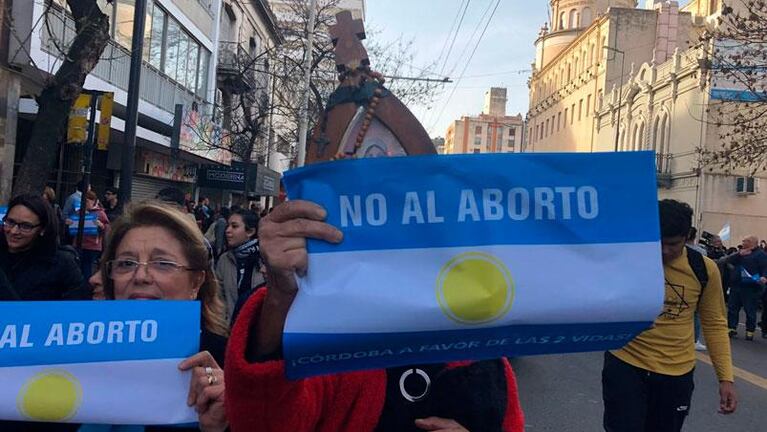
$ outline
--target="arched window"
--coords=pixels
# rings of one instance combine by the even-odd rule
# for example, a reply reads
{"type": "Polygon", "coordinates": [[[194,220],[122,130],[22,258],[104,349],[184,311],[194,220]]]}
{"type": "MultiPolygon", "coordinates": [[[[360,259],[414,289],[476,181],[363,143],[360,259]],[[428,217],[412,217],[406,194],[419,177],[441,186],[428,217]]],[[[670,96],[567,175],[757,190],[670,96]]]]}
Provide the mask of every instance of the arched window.
{"type": "Polygon", "coordinates": [[[572,75],[572,70],[571,65],[569,62],[567,65],[567,81],[565,82],[569,83],[571,81],[572,75]]]}
{"type": "Polygon", "coordinates": [[[587,56],[585,51],[583,51],[582,54],[582,66],[581,68],[582,72],[585,72],[587,68],[587,56]]]}
{"type": "Polygon", "coordinates": [[[660,116],[657,116],[654,122],[652,140],[652,150],[653,150],[659,153],[661,152],[661,144],[660,140],[661,136],[661,120],[660,116]]]}
{"type": "Polygon", "coordinates": [[[566,21],[565,23],[566,16],[566,12],[561,12],[559,17],[558,30],[564,30],[566,27],[566,21]]]}
{"type": "Polygon", "coordinates": [[[598,111],[601,111],[604,105],[604,97],[603,90],[601,89],[598,90],[597,103],[596,101],[598,111]]]}
{"type": "Polygon", "coordinates": [[[593,43],[590,45],[589,58],[589,66],[592,66],[594,63],[595,57],[594,59],[595,53],[595,46],[593,43]]]}
{"type": "Polygon", "coordinates": [[[592,12],[590,8],[589,7],[585,7],[582,11],[581,16],[581,22],[583,26],[588,26],[591,24],[592,20],[592,12]]]}
{"type": "Polygon", "coordinates": [[[669,128],[669,123],[668,114],[664,114],[660,129],[661,134],[660,139],[659,152],[663,154],[669,153],[669,132],[668,134],[669,128]]]}
{"type": "Polygon", "coordinates": [[[645,125],[644,122],[642,122],[639,129],[639,139],[636,147],[635,150],[644,150],[645,125]]]}
{"type": "Polygon", "coordinates": [[[577,20],[578,18],[576,9],[572,9],[569,14],[569,21],[568,19],[569,28],[572,29],[577,28],[578,26],[577,20]]]}
{"type": "Polygon", "coordinates": [[[574,78],[577,78],[579,74],[579,58],[577,57],[575,57],[574,62],[574,78]]]}
{"type": "Polygon", "coordinates": [[[620,142],[619,150],[625,150],[626,148],[626,129],[627,128],[623,127],[621,129],[619,142],[620,142]]]}
{"type": "Polygon", "coordinates": [[[637,146],[639,137],[638,138],[639,132],[639,128],[637,124],[635,124],[633,128],[631,142],[629,150],[635,150],[637,146]]]}
{"type": "Polygon", "coordinates": [[[605,36],[603,36],[599,52],[600,60],[601,60],[606,53],[604,52],[607,51],[603,48],[607,46],[607,37],[605,36]]]}

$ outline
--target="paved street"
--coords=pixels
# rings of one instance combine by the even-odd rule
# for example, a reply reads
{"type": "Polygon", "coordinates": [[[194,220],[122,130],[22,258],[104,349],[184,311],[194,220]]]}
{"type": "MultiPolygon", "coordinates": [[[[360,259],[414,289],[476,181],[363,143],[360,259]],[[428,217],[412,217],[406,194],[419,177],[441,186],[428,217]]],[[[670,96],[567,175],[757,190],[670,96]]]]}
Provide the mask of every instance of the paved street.
{"type": "MultiPolygon", "coordinates": [[[[527,432],[555,431],[560,432],[582,432],[601,431],[602,402],[601,397],[601,383],[602,353],[542,356],[522,358],[511,360],[518,378],[521,398],[526,417],[527,432]]],[[[718,388],[713,368],[707,363],[708,357],[700,354],[695,377],[696,387],[692,401],[691,414],[686,423],[684,431],[701,432],[721,432],[726,431],[749,432],[759,432],[767,430],[767,340],[761,338],[758,330],[755,342],[743,341],[743,326],[740,338],[733,341],[733,353],[740,404],[736,414],[726,417],[718,414],[718,388]]]]}

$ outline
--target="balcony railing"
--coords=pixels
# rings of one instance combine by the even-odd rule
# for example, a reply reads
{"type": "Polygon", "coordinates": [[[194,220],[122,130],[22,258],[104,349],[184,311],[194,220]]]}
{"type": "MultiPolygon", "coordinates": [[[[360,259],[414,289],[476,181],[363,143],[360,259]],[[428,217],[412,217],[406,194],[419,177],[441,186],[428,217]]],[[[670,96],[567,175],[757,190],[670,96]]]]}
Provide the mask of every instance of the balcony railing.
{"type": "MultiPolygon", "coordinates": [[[[176,103],[189,107],[195,102],[202,106],[208,105],[204,101],[176,82],[147,64],[143,63],[139,98],[166,111],[170,114],[174,113],[176,103]]],[[[103,52],[99,61],[91,74],[127,92],[130,70],[130,51],[111,40],[103,52]]],[[[41,27],[42,50],[56,57],[62,58],[65,51],[70,45],[76,34],[74,20],[68,14],[57,9],[47,14],[47,26],[41,27]]]]}
{"type": "Polygon", "coordinates": [[[253,56],[243,45],[235,42],[219,42],[218,64],[217,69],[219,80],[219,86],[223,86],[227,88],[235,94],[240,94],[256,90],[266,90],[268,83],[268,74],[266,70],[266,63],[264,59],[257,56],[253,56]]]}
{"type": "Polygon", "coordinates": [[[241,94],[252,91],[256,86],[254,78],[253,69],[255,61],[244,48],[241,44],[233,42],[219,42],[219,60],[217,69],[219,84],[222,88],[226,88],[235,94],[241,94]]]}
{"type": "Polygon", "coordinates": [[[672,187],[671,162],[673,157],[671,154],[663,153],[656,153],[656,166],[657,186],[668,189],[672,187]]]}

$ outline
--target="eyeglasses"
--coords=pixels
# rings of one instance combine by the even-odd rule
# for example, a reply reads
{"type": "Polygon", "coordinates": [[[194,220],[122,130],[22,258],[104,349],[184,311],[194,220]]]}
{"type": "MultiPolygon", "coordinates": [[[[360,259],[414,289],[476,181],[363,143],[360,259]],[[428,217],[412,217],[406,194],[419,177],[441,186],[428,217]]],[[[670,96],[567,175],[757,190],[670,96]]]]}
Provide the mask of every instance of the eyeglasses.
{"type": "Polygon", "coordinates": [[[139,267],[146,266],[147,272],[151,273],[153,277],[166,277],[184,271],[198,271],[197,269],[191,268],[171,261],[163,260],[144,262],[122,259],[124,260],[111,260],[106,263],[107,271],[107,276],[112,279],[122,279],[132,277],[135,275],[139,267]]]}
{"type": "Polygon", "coordinates": [[[12,219],[5,217],[1,220],[3,221],[3,226],[7,227],[8,231],[12,231],[14,227],[17,227],[21,233],[28,234],[32,232],[35,229],[41,226],[41,224],[32,224],[25,222],[18,222],[12,219]]]}

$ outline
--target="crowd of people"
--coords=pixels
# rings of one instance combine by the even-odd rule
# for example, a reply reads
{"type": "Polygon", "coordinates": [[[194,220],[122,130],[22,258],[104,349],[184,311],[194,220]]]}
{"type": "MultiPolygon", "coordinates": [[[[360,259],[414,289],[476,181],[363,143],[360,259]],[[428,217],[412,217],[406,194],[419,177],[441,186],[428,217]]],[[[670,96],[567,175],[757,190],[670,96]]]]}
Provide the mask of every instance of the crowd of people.
{"type": "MultiPolygon", "coordinates": [[[[213,210],[205,197],[191,207],[185,194],[172,187],[159,192],[154,200],[122,207],[117,189],[108,189],[102,204],[87,185],[81,184],[59,209],[50,189],[39,196],[23,194],[10,201],[0,237],[0,300],[198,300],[201,304],[200,352],[178,365],[192,374],[188,402],[198,412],[199,428],[204,431],[245,430],[298,431],[523,431],[524,422],[514,373],[508,359],[413,366],[323,376],[294,381],[286,380],[281,339],[286,317],[299,288],[296,277],[308,272],[307,238],[336,243],[343,241],[343,233],[325,222],[326,211],[312,202],[291,201],[269,212],[235,206],[213,210]],[[80,240],[71,234],[82,201],[96,228],[80,240]]],[[[740,307],[747,309],[746,339],[754,338],[756,302],[767,280],[767,256],[755,237],[746,237],[738,249],[727,251],[717,238],[701,253],[690,247],[692,212],[686,204],[668,200],[661,202],[661,227],[666,296],[665,308],[652,327],[622,349],[606,353],[603,372],[604,424],[606,431],[679,431],[688,412],[694,365],[693,315],[697,312],[720,383],[721,413],[733,413],[737,405],[728,336],[736,338],[740,307]],[[725,294],[729,302],[729,326],[723,314],[725,294]],[[688,287],[676,300],[674,286],[688,287]]],[[[56,430],[109,431],[106,425],[71,425],[0,422],[0,430],[56,430]]],[[[155,426],[138,430],[166,430],[155,426]]]]}
{"type": "MultiPolygon", "coordinates": [[[[88,185],[80,182],[61,208],[51,187],[46,187],[41,195],[20,195],[9,202],[7,214],[3,217],[0,238],[0,301],[67,300],[197,300],[201,302],[200,352],[179,365],[180,370],[192,370],[189,403],[199,414],[199,427],[206,431],[224,430],[228,427],[223,406],[224,390],[223,366],[232,317],[249,296],[265,285],[257,238],[259,216],[257,207],[210,210],[208,199],[201,199],[198,206],[188,209],[188,195],[175,188],[164,189],[152,200],[124,208],[120,202],[118,189],[107,188],[102,202],[88,185]],[[81,204],[85,215],[91,215],[92,224],[78,237],[81,204]],[[214,226],[216,230],[204,231],[214,226]]],[[[112,431],[105,425],[78,425],[0,421],[0,431],[112,431]]],[[[113,430],[165,430],[162,426],[133,429],[121,427],[113,430]]],[[[185,428],[171,427],[170,431],[183,431],[185,428]]]]}
{"type": "MultiPolygon", "coordinates": [[[[695,248],[716,262],[722,279],[723,294],[727,305],[729,336],[737,339],[742,333],[746,341],[753,341],[755,336],[757,327],[761,328],[761,337],[767,340],[767,288],[767,243],[754,235],[748,235],[735,247],[726,248],[718,235],[707,236],[703,241],[695,242],[696,232],[693,228],[690,238],[690,247],[695,248]],[[742,309],[745,313],[746,318],[745,327],[745,332],[739,332],[740,313],[742,309]],[[762,310],[761,319],[757,320],[759,308],[762,310]]],[[[696,334],[697,348],[705,351],[705,346],[699,340],[699,333],[696,327],[696,334]]]]}

